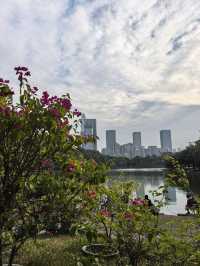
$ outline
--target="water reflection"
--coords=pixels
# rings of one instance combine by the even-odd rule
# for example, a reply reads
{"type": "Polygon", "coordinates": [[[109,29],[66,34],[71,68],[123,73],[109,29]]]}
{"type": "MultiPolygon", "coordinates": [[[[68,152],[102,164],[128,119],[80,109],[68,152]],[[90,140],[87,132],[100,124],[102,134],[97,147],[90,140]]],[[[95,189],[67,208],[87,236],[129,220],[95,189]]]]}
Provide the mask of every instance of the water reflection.
{"type": "MultiPolygon", "coordinates": [[[[138,169],[132,169],[132,172],[129,168],[128,171],[124,170],[119,171],[112,171],[110,175],[112,178],[112,180],[129,181],[135,181],[138,185],[136,193],[138,197],[142,197],[143,198],[145,194],[148,194],[150,199],[153,201],[153,198],[150,192],[150,191],[157,190],[159,187],[164,185],[164,173],[163,169],[158,170],[157,168],[155,172],[154,169],[144,169],[144,171],[141,170],[143,169],[136,170],[138,169]]],[[[186,197],[186,196],[185,192],[173,187],[169,187],[168,189],[168,193],[165,194],[165,199],[167,204],[168,205],[161,208],[160,212],[166,214],[175,215],[179,213],[185,213],[186,197]]]]}

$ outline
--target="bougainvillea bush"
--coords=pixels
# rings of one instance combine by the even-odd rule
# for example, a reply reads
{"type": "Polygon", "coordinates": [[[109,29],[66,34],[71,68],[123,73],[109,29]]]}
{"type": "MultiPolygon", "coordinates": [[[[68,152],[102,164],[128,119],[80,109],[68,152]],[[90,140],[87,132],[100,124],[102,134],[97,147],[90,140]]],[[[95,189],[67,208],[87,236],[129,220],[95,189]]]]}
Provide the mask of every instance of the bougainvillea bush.
{"type": "Polygon", "coordinates": [[[77,227],[77,231],[82,234],[85,234],[90,243],[98,242],[108,244],[116,248],[119,252],[121,258],[124,258],[127,263],[121,265],[139,265],[140,260],[147,258],[152,247],[153,239],[159,235],[160,229],[158,226],[158,216],[153,214],[147,204],[143,199],[139,199],[132,200],[132,194],[136,186],[132,182],[124,183],[117,182],[119,183],[113,183],[111,187],[101,185],[91,188],[85,195],[84,205],[85,211],[81,221],[77,227]]]}
{"type": "MultiPolygon", "coordinates": [[[[199,221],[198,217],[186,220],[178,217],[170,217],[154,214],[144,199],[132,199],[132,193],[135,189],[132,183],[119,183],[113,184],[109,187],[103,184],[96,186],[90,186],[89,190],[85,192],[82,203],[85,210],[76,228],[78,234],[85,235],[88,240],[88,245],[91,246],[95,243],[102,243],[110,246],[118,250],[119,254],[118,260],[120,265],[131,265],[135,266],[152,265],[168,266],[175,265],[199,265],[199,221]]],[[[158,200],[157,205],[162,205],[158,200]]],[[[158,197],[161,193],[156,193],[158,197]]]]}
{"type": "Polygon", "coordinates": [[[27,67],[16,67],[15,69],[19,82],[19,100],[15,104],[12,99],[14,92],[9,84],[9,80],[0,79],[0,265],[2,265],[4,251],[11,250],[9,264],[10,266],[17,251],[26,239],[32,236],[36,236],[37,232],[47,226],[51,227],[50,222],[55,231],[55,223],[60,225],[57,227],[68,226],[65,220],[70,219],[69,215],[76,212],[80,199],[80,195],[88,183],[97,183],[101,170],[101,178],[105,178],[103,170],[91,160],[87,161],[79,155],[77,151],[79,146],[85,142],[90,141],[94,141],[90,138],[82,137],[77,133],[78,119],[81,113],[77,109],[73,109],[70,96],[67,94],[60,97],[56,96],[50,96],[47,91],[42,92],[40,97],[37,95],[38,91],[37,87],[30,85],[28,78],[31,74],[27,67]],[[71,212],[67,209],[70,207],[71,212]]]}

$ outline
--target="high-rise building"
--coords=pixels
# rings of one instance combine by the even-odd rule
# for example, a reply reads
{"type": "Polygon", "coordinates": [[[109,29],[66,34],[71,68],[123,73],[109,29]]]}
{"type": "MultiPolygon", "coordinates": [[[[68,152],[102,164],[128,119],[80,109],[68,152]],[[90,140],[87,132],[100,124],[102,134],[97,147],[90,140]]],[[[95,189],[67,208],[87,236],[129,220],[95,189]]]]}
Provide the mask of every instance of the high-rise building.
{"type": "Polygon", "coordinates": [[[141,148],[141,132],[133,132],[133,146],[136,148],[141,148]]]}
{"type": "Polygon", "coordinates": [[[172,145],[171,130],[160,130],[160,134],[161,150],[163,152],[172,152],[172,145]]]}
{"type": "Polygon", "coordinates": [[[116,143],[116,131],[114,130],[106,130],[106,148],[107,154],[113,156],[111,155],[115,155],[116,143]]]}
{"type": "Polygon", "coordinates": [[[130,159],[133,157],[133,145],[132,143],[129,143],[121,145],[121,150],[120,148],[121,152],[121,155],[130,159]]]}
{"type": "Polygon", "coordinates": [[[145,152],[146,152],[146,156],[155,156],[159,157],[160,155],[160,149],[156,146],[148,146],[148,147],[145,152]]]}
{"type": "MultiPolygon", "coordinates": [[[[81,118],[81,135],[86,136],[93,136],[95,138],[97,137],[96,120],[97,119],[87,119],[85,115],[83,114],[81,118]]],[[[89,142],[83,145],[82,147],[87,150],[97,150],[97,142],[96,140],[93,142],[89,142]]]]}

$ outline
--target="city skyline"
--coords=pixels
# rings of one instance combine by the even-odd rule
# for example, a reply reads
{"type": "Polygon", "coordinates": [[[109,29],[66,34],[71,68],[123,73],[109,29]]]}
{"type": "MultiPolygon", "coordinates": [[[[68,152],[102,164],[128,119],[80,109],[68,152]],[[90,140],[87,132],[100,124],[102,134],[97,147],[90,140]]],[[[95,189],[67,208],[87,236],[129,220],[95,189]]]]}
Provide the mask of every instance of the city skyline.
{"type": "Polygon", "coordinates": [[[141,157],[154,156],[159,156],[164,153],[169,152],[175,152],[175,149],[173,149],[172,134],[170,129],[161,129],[160,132],[160,145],[158,146],[154,144],[155,145],[150,145],[146,146],[142,145],[142,132],[138,131],[132,132],[132,142],[130,142],[123,144],[118,143],[116,138],[117,134],[116,130],[112,130],[108,129],[105,131],[106,139],[106,145],[101,151],[103,154],[113,156],[119,157],[121,156],[126,157],[130,159],[135,157],[137,156],[141,157]]]}
{"type": "MultiPolygon", "coordinates": [[[[136,137],[135,141],[136,140],[139,144],[139,146],[150,147],[162,147],[161,132],[164,131],[170,131],[170,139],[171,137],[171,129],[159,129],[156,131],[154,131],[155,142],[149,141],[148,136],[148,130],[145,132],[139,131],[135,131],[130,134],[130,132],[126,132],[129,134],[127,141],[124,140],[126,139],[121,139],[121,141],[119,141],[120,139],[120,135],[117,129],[105,129],[104,132],[104,137],[103,135],[101,139],[99,136],[98,127],[99,122],[98,124],[95,118],[86,118],[85,114],[82,113],[81,126],[81,131],[80,129],[81,134],[90,135],[97,136],[98,138],[96,143],[95,144],[95,149],[93,150],[97,150],[102,151],[106,146],[106,136],[105,132],[109,131],[110,132],[115,132],[114,138],[116,142],[117,143],[121,145],[125,145],[128,143],[134,142],[134,134],[136,137]],[[84,130],[82,121],[84,119],[89,121],[87,124],[89,125],[85,132],[84,130]],[[90,124],[90,121],[94,121],[92,122],[90,124]],[[146,136],[146,139],[143,137],[146,136]],[[92,124],[94,125],[96,126],[92,126],[92,124]],[[160,134],[157,133],[159,132],[160,134]]],[[[190,140],[185,144],[186,145],[181,147],[177,145],[174,139],[174,131],[173,134],[173,150],[183,150],[186,147],[192,143],[196,141],[196,139],[190,140]]],[[[168,147],[172,146],[171,142],[168,147]]],[[[168,151],[172,150],[170,147],[168,151]]],[[[91,146],[91,143],[87,145],[91,146]]]]}
{"type": "Polygon", "coordinates": [[[143,139],[143,145],[158,145],[159,139],[156,132],[163,128],[170,128],[173,132],[175,147],[184,147],[190,142],[199,138],[200,96],[200,63],[198,59],[200,55],[200,0],[181,0],[171,1],[149,0],[92,0],[59,0],[32,1],[28,0],[13,0],[11,1],[2,1],[0,12],[0,31],[5,40],[0,43],[0,55],[2,63],[0,67],[0,76],[9,79],[15,90],[18,81],[13,76],[12,70],[17,65],[23,65],[29,68],[36,86],[47,91],[52,95],[62,95],[70,92],[73,107],[97,119],[97,130],[99,138],[98,149],[104,148],[105,144],[104,129],[108,128],[117,129],[119,136],[118,143],[127,143],[132,139],[128,132],[134,129],[144,132],[143,139]]]}

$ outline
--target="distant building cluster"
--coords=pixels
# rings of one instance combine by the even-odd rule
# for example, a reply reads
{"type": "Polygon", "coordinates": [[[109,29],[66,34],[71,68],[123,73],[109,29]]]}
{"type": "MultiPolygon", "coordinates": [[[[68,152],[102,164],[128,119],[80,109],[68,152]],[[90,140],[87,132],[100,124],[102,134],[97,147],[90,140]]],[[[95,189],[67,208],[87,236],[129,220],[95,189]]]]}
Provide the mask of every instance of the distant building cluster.
{"type": "Polygon", "coordinates": [[[106,147],[102,151],[103,154],[113,156],[119,157],[120,156],[126,157],[130,159],[138,156],[141,157],[153,156],[157,156],[157,157],[164,153],[171,152],[172,152],[172,143],[171,130],[161,130],[160,133],[160,142],[161,146],[160,147],[154,146],[150,146],[146,147],[142,146],[142,141],[141,132],[133,132],[133,139],[132,143],[129,143],[121,145],[117,143],[116,138],[116,130],[106,130],[106,147]]]}
{"type": "MultiPolygon", "coordinates": [[[[133,138],[131,143],[120,145],[116,140],[116,130],[106,130],[106,147],[102,151],[103,154],[106,155],[118,157],[122,156],[130,159],[136,157],[159,156],[164,153],[172,152],[172,143],[171,130],[160,130],[160,147],[154,146],[143,147],[142,143],[142,139],[141,132],[133,132],[132,136],[133,138]]],[[[97,136],[97,132],[96,119],[89,119],[83,114],[81,118],[81,135],[87,136],[91,136],[95,137],[97,136]]],[[[81,146],[87,150],[92,150],[97,151],[97,140],[93,143],[89,142],[81,146]]]]}

